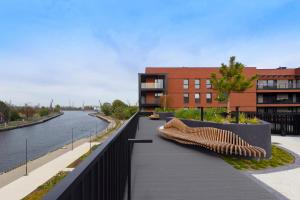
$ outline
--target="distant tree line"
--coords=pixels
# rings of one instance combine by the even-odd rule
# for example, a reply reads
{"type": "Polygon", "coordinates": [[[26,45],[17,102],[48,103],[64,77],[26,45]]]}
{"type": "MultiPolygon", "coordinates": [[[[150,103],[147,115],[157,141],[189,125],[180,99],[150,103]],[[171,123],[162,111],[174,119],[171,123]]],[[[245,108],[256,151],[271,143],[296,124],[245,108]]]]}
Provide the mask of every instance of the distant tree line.
{"type": "Polygon", "coordinates": [[[103,103],[100,107],[101,107],[101,113],[102,111],[105,115],[114,117],[114,118],[122,120],[127,119],[129,119],[133,114],[137,112],[138,108],[139,107],[135,106],[129,105],[120,100],[116,99],[118,100],[115,100],[111,103],[107,102],[103,103]]]}
{"type": "Polygon", "coordinates": [[[48,116],[48,115],[52,113],[56,113],[60,112],[61,109],[59,105],[57,105],[52,109],[45,107],[41,107],[37,106],[33,107],[26,104],[23,106],[16,106],[8,104],[2,101],[0,101],[0,123],[8,122],[11,121],[15,121],[25,119],[27,120],[35,116],[40,117],[48,116]]]}

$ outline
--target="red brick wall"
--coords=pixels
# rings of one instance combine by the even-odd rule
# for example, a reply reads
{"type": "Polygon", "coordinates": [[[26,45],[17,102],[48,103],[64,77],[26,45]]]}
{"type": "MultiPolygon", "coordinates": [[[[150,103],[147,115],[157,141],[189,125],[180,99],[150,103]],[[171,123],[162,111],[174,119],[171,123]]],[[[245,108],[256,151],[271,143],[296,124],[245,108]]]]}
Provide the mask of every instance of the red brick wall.
{"type": "MultiPolygon", "coordinates": [[[[199,106],[204,107],[217,107],[226,106],[226,104],[217,102],[215,99],[216,97],[216,93],[214,90],[206,88],[206,79],[209,79],[212,72],[217,73],[219,68],[195,68],[191,67],[173,68],[161,68],[147,67],[145,71],[148,73],[167,73],[167,90],[170,101],[169,107],[174,108],[181,108],[185,107],[194,108],[199,106]],[[183,101],[183,95],[185,92],[189,93],[189,104],[185,105],[183,101]],[[200,104],[195,104],[194,97],[194,93],[200,93],[200,104]],[[189,87],[187,90],[183,89],[183,79],[189,79],[189,87]],[[206,93],[212,93],[212,103],[206,103],[206,93]],[[200,89],[195,89],[194,82],[195,79],[200,79],[200,89]]],[[[235,93],[231,94],[231,103],[232,111],[236,106],[240,106],[240,111],[256,111],[256,82],[254,82],[254,86],[242,93],[235,93]]],[[[248,67],[243,71],[247,77],[251,77],[257,73],[256,68],[252,67],[248,67]]],[[[147,98],[151,98],[151,97],[147,95],[147,98]]]]}

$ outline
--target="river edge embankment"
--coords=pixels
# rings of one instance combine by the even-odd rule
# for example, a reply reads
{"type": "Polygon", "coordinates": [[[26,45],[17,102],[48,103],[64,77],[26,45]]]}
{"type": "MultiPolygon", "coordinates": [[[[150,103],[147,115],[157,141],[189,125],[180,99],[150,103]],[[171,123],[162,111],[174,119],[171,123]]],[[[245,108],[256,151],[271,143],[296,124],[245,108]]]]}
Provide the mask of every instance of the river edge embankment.
{"type": "MultiPolygon", "coordinates": [[[[40,156],[40,157],[33,159],[28,162],[28,169],[29,173],[34,170],[49,162],[66,153],[67,152],[72,150],[72,142],[64,145],[52,151],[50,151],[45,154],[40,156]]],[[[25,172],[26,165],[24,163],[23,165],[17,166],[16,167],[4,172],[0,172],[0,188],[6,185],[23,176],[24,176],[25,172]]],[[[96,136],[102,135],[103,134],[109,129],[115,126],[116,124],[114,120],[102,115],[98,113],[89,113],[90,116],[99,118],[99,119],[104,121],[108,123],[106,128],[97,133],[96,136]]],[[[75,148],[87,142],[91,142],[90,141],[89,135],[88,137],[79,138],[73,142],[73,148],[75,148]]]]}
{"type": "Polygon", "coordinates": [[[50,120],[58,117],[64,114],[64,112],[61,112],[52,116],[50,116],[46,118],[39,120],[35,122],[31,122],[24,124],[11,127],[1,128],[0,127],[0,132],[7,131],[11,130],[16,129],[32,126],[46,122],[50,120]]]}

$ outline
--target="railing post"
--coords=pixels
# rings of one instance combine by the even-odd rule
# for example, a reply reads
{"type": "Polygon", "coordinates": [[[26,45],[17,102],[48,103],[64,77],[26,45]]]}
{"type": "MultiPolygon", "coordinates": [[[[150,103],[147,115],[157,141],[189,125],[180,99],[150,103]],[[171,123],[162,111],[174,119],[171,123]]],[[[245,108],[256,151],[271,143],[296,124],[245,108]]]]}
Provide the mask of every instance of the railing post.
{"type": "Polygon", "coordinates": [[[236,122],[238,125],[239,121],[239,107],[237,105],[236,110],[236,122]]]}
{"type": "Polygon", "coordinates": [[[128,191],[127,196],[127,200],[131,200],[131,153],[132,147],[134,143],[150,143],[154,142],[150,139],[128,139],[128,153],[127,151],[128,155],[127,154],[128,158],[128,188],[127,186],[128,191]]]}
{"type": "Polygon", "coordinates": [[[28,146],[27,137],[26,140],[26,172],[25,174],[27,177],[28,173],[28,146]]]}
{"type": "Polygon", "coordinates": [[[200,107],[201,113],[201,121],[203,121],[204,115],[204,111],[203,107],[200,107]]]}

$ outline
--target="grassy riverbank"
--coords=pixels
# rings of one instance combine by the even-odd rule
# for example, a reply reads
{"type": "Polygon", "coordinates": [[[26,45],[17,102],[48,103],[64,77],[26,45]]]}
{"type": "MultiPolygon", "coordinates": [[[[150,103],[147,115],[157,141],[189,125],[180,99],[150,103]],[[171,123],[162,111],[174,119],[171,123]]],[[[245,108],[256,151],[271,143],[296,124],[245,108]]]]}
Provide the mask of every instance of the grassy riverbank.
{"type": "Polygon", "coordinates": [[[57,116],[61,115],[63,113],[57,112],[53,112],[46,116],[42,116],[36,115],[30,118],[26,119],[13,121],[9,121],[8,123],[4,124],[0,124],[0,131],[2,130],[6,130],[10,129],[19,128],[25,126],[33,125],[39,123],[46,121],[57,116]]]}

